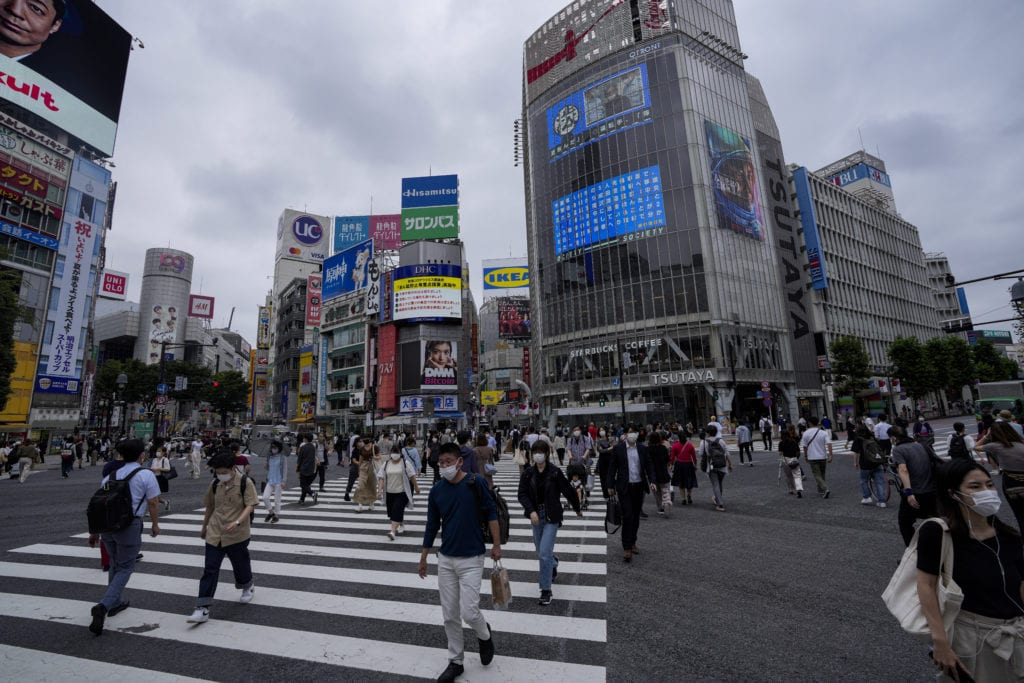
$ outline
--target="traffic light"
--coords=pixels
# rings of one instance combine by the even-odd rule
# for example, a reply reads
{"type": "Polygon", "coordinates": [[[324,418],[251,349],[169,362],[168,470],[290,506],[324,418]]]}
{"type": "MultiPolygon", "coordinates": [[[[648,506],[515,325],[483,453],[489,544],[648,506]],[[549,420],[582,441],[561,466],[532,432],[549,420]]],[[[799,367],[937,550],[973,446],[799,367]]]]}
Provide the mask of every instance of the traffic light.
{"type": "Polygon", "coordinates": [[[211,384],[212,387],[216,389],[217,388],[219,388],[220,384],[220,382],[216,380],[213,380],[211,384]]]}

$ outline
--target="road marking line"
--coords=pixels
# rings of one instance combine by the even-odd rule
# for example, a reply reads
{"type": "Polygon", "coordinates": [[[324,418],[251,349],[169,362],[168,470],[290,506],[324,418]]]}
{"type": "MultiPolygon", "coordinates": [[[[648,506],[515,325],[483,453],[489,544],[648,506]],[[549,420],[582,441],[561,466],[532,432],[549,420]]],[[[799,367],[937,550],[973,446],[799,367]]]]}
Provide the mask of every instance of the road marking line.
{"type": "Polygon", "coordinates": [[[90,683],[106,683],[123,680],[137,680],[155,683],[201,683],[206,680],[188,677],[102,661],[97,661],[39,650],[33,650],[4,644],[0,649],[0,670],[7,681],[71,681],[90,683]]]}

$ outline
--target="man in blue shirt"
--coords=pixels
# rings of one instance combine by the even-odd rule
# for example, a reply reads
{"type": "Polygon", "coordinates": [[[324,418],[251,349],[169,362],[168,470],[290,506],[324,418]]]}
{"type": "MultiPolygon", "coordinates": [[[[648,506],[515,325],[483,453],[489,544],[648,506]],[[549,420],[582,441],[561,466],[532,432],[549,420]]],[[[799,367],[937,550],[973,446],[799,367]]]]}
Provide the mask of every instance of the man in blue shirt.
{"type": "MultiPolygon", "coordinates": [[[[89,546],[93,548],[100,537],[110,559],[107,590],[102,600],[91,609],[92,621],[88,629],[96,635],[101,635],[106,616],[112,616],[127,607],[128,603],[121,600],[122,591],[133,573],[141,544],[142,522],[147,507],[151,520],[151,534],[154,538],[159,534],[158,517],[160,493],[159,486],[154,473],[148,469],[143,469],[128,482],[135,518],[129,526],[119,531],[89,535],[89,546]]],[[[105,484],[111,476],[117,480],[126,479],[133,471],[141,469],[138,461],[144,449],[143,441],[136,439],[119,442],[117,449],[124,461],[123,465],[102,479],[105,484]]]]}
{"type": "Polygon", "coordinates": [[[432,488],[428,496],[427,519],[418,573],[422,579],[427,576],[427,558],[438,532],[443,526],[441,547],[438,556],[438,585],[448,645],[449,665],[437,680],[450,683],[463,673],[464,643],[462,621],[466,622],[475,632],[479,640],[481,664],[487,666],[495,655],[491,631],[479,608],[479,596],[485,558],[483,531],[480,523],[481,515],[488,520],[493,545],[490,554],[494,561],[501,559],[500,534],[495,503],[490,490],[481,477],[464,473],[461,450],[457,444],[450,443],[440,446],[438,463],[441,479],[432,488]]]}

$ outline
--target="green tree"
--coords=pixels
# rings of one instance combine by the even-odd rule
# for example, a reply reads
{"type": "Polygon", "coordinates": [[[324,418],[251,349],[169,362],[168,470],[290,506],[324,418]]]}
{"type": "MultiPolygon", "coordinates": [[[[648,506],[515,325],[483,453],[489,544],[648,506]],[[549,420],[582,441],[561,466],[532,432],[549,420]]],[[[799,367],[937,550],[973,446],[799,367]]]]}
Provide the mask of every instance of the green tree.
{"type": "Polygon", "coordinates": [[[854,395],[861,390],[867,387],[870,374],[870,358],[859,338],[848,336],[842,336],[835,339],[830,346],[829,351],[832,374],[839,393],[854,395]]]}
{"type": "Polygon", "coordinates": [[[939,388],[935,371],[925,351],[924,347],[916,337],[899,337],[889,347],[888,354],[891,368],[890,372],[891,376],[900,379],[906,393],[916,401],[939,388]]]}
{"type": "Polygon", "coordinates": [[[948,400],[957,400],[961,395],[963,385],[972,385],[977,375],[970,347],[962,337],[950,335],[931,338],[924,346],[924,353],[933,370],[935,384],[944,391],[948,400]]]}
{"type": "Polygon", "coordinates": [[[1018,371],[1017,365],[997,351],[992,343],[986,339],[980,338],[972,348],[972,353],[977,373],[977,378],[982,382],[1004,381],[1016,378],[1018,371]]]}
{"type": "Polygon", "coordinates": [[[206,390],[203,397],[210,405],[212,410],[221,416],[221,429],[226,428],[228,417],[232,414],[246,410],[248,406],[249,383],[240,372],[232,370],[217,373],[212,376],[212,382],[206,385],[206,390]]]}
{"type": "MultiPolygon", "coordinates": [[[[31,310],[21,305],[19,293],[22,279],[21,273],[16,269],[0,267],[0,410],[5,409],[12,391],[11,378],[16,370],[17,361],[14,349],[14,327],[17,322],[32,324],[31,310]]],[[[5,255],[0,252],[0,258],[5,255]]]]}

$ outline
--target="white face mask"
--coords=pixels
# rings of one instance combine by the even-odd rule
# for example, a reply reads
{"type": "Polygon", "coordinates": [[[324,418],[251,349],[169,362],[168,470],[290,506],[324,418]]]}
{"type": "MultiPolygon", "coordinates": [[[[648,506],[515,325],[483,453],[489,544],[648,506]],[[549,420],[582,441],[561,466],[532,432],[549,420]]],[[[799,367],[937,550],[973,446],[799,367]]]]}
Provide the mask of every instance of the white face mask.
{"type": "MultiPolygon", "coordinates": [[[[978,514],[987,517],[997,514],[1001,506],[1001,500],[998,494],[995,490],[984,490],[971,494],[965,494],[972,500],[973,504],[968,506],[978,514]]],[[[967,504],[961,498],[962,503],[967,504]]]]}
{"type": "Polygon", "coordinates": [[[606,432],[603,430],[602,429],[599,433],[599,436],[603,438],[604,437],[606,436],[606,432]]]}
{"type": "Polygon", "coordinates": [[[581,434],[581,433],[578,429],[577,431],[573,431],[573,437],[575,438],[579,438],[581,434]]]}
{"type": "Polygon", "coordinates": [[[627,437],[627,442],[631,445],[636,443],[638,437],[638,433],[628,433],[626,439],[627,437]]]}
{"type": "Polygon", "coordinates": [[[547,458],[546,454],[542,452],[538,452],[533,454],[533,458],[535,463],[540,464],[546,462],[547,458]]]}
{"type": "Polygon", "coordinates": [[[458,469],[458,465],[450,465],[452,466],[442,467],[438,470],[440,474],[445,480],[450,481],[457,475],[458,469]]]}
{"type": "Polygon", "coordinates": [[[397,461],[401,458],[401,454],[397,453],[391,453],[390,456],[391,460],[396,461],[397,461]]]}
{"type": "Polygon", "coordinates": [[[215,476],[222,482],[227,482],[231,480],[233,476],[231,473],[221,474],[219,473],[215,476]]]}

